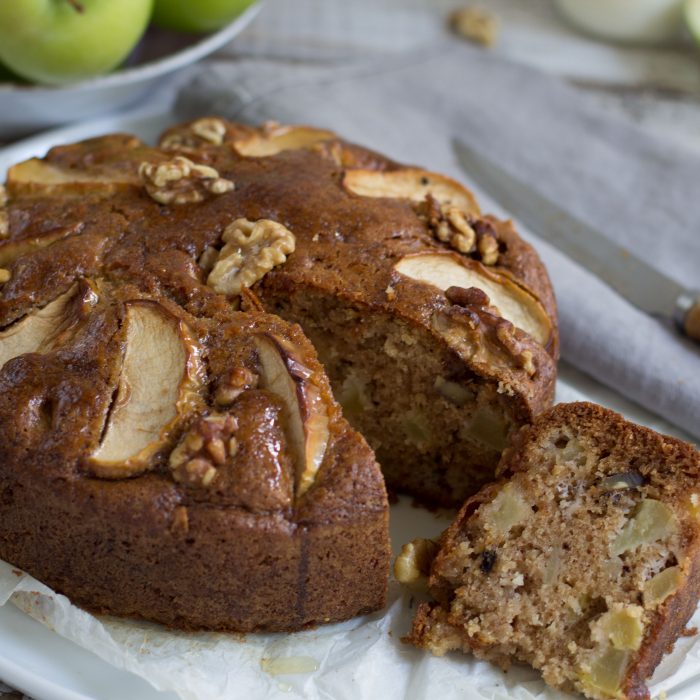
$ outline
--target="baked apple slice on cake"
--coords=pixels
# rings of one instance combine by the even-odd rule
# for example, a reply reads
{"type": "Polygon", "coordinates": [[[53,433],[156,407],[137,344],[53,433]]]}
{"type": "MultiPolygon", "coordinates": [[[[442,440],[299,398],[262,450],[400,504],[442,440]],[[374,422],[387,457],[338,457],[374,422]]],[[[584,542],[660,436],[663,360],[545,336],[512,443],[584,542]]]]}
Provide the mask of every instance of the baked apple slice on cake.
{"type": "Polygon", "coordinates": [[[174,429],[193,413],[203,408],[203,401],[200,394],[205,377],[205,371],[201,357],[201,348],[181,320],[171,315],[161,306],[153,301],[127,302],[125,316],[125,348],[118,387],[101,442],[89,459],[89,470],[96,476],[111,478],[131,476],[148,468],[154,454],[166,446],[174,429]]]}

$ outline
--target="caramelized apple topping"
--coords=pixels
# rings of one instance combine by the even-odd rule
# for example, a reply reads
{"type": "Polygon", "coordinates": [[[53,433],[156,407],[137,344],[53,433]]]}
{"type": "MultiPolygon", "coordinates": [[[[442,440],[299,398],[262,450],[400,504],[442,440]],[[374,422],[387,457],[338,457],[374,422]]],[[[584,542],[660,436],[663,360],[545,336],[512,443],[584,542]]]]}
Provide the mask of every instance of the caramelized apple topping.
{"type": "Polygon", "coordinates": [[[107,196],[117,189],[140,184],[138,174],[131,169],[126,168],[98,171],[83,170],[63,167],[37,158],[33,158],[10,167],[7,176],[7,187],[11,194],[29,194],[36,193],[42,196],[57,190],[66,195],[81,195],[86,192],[99,192],[107,196]]]}
{"type": "Polygon", "coordinates": [[[65,293],[55,299],[42,308],[35,310],[0,333],[0,367],[13,358],[26,353],[47,352],[60,345],[82,319],[97,302],[97,297],[88,283],[82,282],[74,285],[65,293]]]}
{"type": "Polygon", "coordinates": [[[468,223],[466,218],[479,216],[479,208],[471,192],[456,181],[445,176],[415,168],[403,168],[392,171],[381,171],[361,169],[347,170],[343,180],[344,187],[355,194],[366,197],[397,198],[409,200],[415,205],[430,206],[430,201],[434,200],[442,216],[450,212],[455,220],[460,219],[455,229],[466,235],[464,224],[468,223]],[[461,217],[466,217],[462,222],[461,217]]]}
{"type": "Polygon", "coordinates": [[[255,337],[261,368],[259,386],[277,395],[285,405],[286,433],[295,458],[296,474],[296,494],[299,498],[312,486],[324,457],[330,435],[328,410],[319,389],[312,381],[312,373],[298,356],[296,348],[287,341],[275,335],[267,334],[255,337]]]}
{"type": "Polygon", "coordinates": [[[202,401],[199,392],[203,382],[203,370],[199,347],[183,322],[173,316],[157,303],[146,301],[133,301],[126,306],[126,345],[116,397],[100,444],[88,461],[88,469],[96,476],[107,478],[121,478],[136,475],[151,468],[154,455],[167,447],[171,434],[183,419],[202,408],[202,401]]]}
{"type": "Polygon", "coordinates": [[[234,140],[233,146],[237,152],[246,157],[260,157],[271,156],[286,150],[294,150],[310,148],[317,144],[335,138],[335,134],[330,131],[303,126],[283,126],[273,122],[267,122],[260,131],[234,140]]]}
{"type": "Polygon", "coordinates": [[[484,267],[475,261],[457,259],[452,255],[437,253],[404,256],[395,266],[395,270],[401,274],[414,280],[431,285],[444,292],[454,287],[466,289],[475,288],[484,292],[490,303],[500,317],[527,333],[541,345],[545,345],[551,334],[551,323],[543,307],[536,297],[505,274],[500,274],[484,267]]]}

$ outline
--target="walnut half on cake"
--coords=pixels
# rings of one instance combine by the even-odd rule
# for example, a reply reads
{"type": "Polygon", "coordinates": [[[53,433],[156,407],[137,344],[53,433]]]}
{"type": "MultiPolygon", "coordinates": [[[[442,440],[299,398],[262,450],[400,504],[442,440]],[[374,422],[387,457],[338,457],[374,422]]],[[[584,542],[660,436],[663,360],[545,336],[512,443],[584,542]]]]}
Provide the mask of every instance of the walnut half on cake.
{"type": "MultiPolygon", "coordinates": [[[[644,682],[681,633],[697,605],[700,588],[700,455],[692,446],[625,421],[618,414],[590,403],[559,405],[522,430],[498,467],[502,480],[487,486],[466,502],[456,520],[443,535],[430,568],[429,587],[436,602],[421,604],[408,641],[440,655],[457,648],[506,667],[512,660],[523,660],[541,671],[547,684],[598,699],[641,700],[650,696],[644,682]]],[[[421,567],[407,561],[419,547],[406,547],[396,572],[410,572],[421,567]]]]}

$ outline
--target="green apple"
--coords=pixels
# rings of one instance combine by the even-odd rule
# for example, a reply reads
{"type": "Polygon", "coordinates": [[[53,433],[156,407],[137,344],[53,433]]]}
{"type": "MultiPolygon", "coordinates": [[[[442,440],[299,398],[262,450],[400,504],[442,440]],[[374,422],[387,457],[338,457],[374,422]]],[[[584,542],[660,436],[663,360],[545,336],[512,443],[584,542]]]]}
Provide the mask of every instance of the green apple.
{"type": "Polygon", "coordinates": [[[0,0],[0,61],[22,77],[41,83],[62,84],[80,80],[109,71],[122,62],[142,35],[148,23],[152,10],[153,0],[0,0]]]}
{"type": "Polygon", "coordinates": [[[700,44],[700,0],[686,0],[684,4],[684,15],[686,23],[696,43],[700,44]]]}
{"type": "Polygon", "coordinates": [[[24,82],[23,79],[18,76],[3,64],[0,64],[0,84],[5,83],[20,83],[24,82]]]}
{"type": "Polygon", "coordinates": [[[227,24],[252,4],[255,0],[155,0],[153,18],[154,24],[164,28],[188,32],[207,32],[215,30],[227,24]]]}

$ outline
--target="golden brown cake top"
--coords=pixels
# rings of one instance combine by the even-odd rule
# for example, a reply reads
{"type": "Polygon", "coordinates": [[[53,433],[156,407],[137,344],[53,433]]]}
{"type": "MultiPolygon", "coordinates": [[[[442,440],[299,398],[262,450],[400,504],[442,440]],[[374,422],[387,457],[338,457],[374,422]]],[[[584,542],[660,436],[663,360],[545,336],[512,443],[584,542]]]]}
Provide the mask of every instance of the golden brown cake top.
{"type": "Polygon", "coordinates": [[[191,499],[272,511],[310,508],[308,495],[320,492],[318,472],[346,440],[368,460],[365,442],[349,435],[312,348],[297,328],[263,313],[254,289],[275,276],[326,290],[434,328],[479,372],[534,395],[551,390],[551,383],[531,380],[538,372],[552,378],[557,345],[554,301],[546,274],[534,251],[506,223],[481,214],[471,192],[447,177],[398,164],[319,129],[268,124],[258,130],[209,117],[167,131],[156,149],[129,135],[112,135],[52,149],[43,160],[33,159],[10,168],[0,213],[0,325],[2,437],[9,460],[47,465],[57,476],[119,479],[154,473],[191,499]]]}

